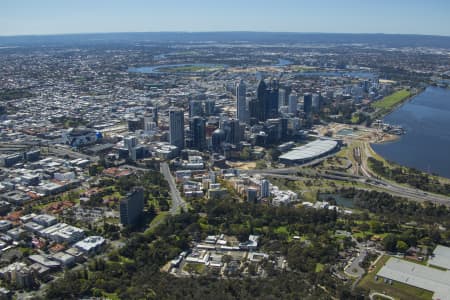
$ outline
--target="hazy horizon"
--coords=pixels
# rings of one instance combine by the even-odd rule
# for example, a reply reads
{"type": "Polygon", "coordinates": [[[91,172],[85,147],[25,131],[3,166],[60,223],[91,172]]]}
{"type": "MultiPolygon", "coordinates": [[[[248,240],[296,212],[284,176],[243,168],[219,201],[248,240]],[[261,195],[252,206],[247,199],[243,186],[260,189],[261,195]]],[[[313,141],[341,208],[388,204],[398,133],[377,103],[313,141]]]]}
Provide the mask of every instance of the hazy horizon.
{"type": "Polygon", "coordinates": [[[395,33],[373,32],[312,32],[290,31],[271,31],[249,30],[223,30],[209,31],[205,30],[193,31],[166,31],[162,30],[160,31],[122,31],[100,32],[79,32],[57,33],[44,33],[26,34],[0,35],[0,37],[25,37],[54,36],[77,35],[94,35],[123,34],[143,34],[147,33],[152,34],[162,33],[173,34],[177,33],[180,34],[190,34],[213,33],[265,33],[272,34],[270,33],[291,34],[312,34],[335,35],[381,35],[394,36],[399,35],[408,36],[423,36],[446,37],[450,37],[450,35],[434,34],[426,34],[404,33],[395,33]]]}
{"type": "Polygon", "coordinates": [[[425,3],[418,0],[400,0],[395,2],[384,0],[370,2],[351,0],[340,1],[320,0],[314,2],[303,0],[287,0],[283,1],[259,0],[215,2],[204,0],[183,1],[179,0],[156,1],[132,0],[126,2],[115,0],[108,1],[104,0],[90,1],[86,0],[72,1],[44,0],[40,1],[22,0],[5,0],[0,5],[0,36],[80,34],[97,33],[160,32],[266,32],[372,34],[408,34],[450,36],[450,19],[446,16],[450,10],[450,3],[446,1],[432,0],[425,3]]]}

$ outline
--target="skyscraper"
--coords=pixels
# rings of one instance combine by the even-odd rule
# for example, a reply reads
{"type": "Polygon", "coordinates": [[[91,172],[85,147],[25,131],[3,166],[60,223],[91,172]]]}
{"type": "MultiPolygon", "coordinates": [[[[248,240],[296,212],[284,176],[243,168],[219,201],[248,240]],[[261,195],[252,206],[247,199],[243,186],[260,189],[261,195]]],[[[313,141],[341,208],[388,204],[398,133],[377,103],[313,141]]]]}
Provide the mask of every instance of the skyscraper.
{"type": "Polygon", "coordinates": [[[291,113],[295,114],[297,111],[297,104],[298,98],[297,94],[293,92],[293,93],[290,94],[288,100],[288,112],[291,113]]]}
{"type": "Polygon", "coordinates": [[[158,108],[156,107],[148,107],[147,110],[146,116],[151,118],[151,121],[155,123],[157,127],[158,123],[158,108]]]}
{"type": "Polygon", "coordinates": [[[312,95],[309,93],[305,93],[304,96],[304,112],[307,118],[309,118],[311,116],[312,112],[312,95]]]}
{"type": "Polygon", "coordinates": [[[206,146],[206,123],[204,118],[198,116],[193,118],[190,121],[190,131],[192,144],[192,148],[202,151],[206,146]]]}
{"type": "Polygon", "coordinates": [[[241,141],[242,132],[239,120],[235,119],[232,119],[224,124],[227,128],[226,132],[228,132],[227,139],[225,140],[229,143],[236,145],[241,141]]]}
{"type": "Polygon", "coordinates": [[[309,93],[305,93],[304,96],[304,110],[306,121],[306,125],[307,127],[311,127],[312,125],[312,95],[309,93]]]}
{"type": "Polygon", "coordinates": [[[215,110],[215,100],[213,99],[209,99],[204,102],[204,112],[206,116],[209,116],[214,114],[215,110]]]}
{"type": "Polygon", "coordinates": [[[278,107],[283,106],[287,105],[286,100],[287,100],[286,96],[287,98],[287,93],[285,89],[281,88],[280,88],[278,92],[278,104],[280,106],[278,107]]]}
{"type": "Polygon", "coordinates": [[[312,97],[312,110],[316,112],[319,111],[321,103],[321,95],[319,94],[313,94],[312,97]]]}
{"type": "Polygon", "coordinates": [[[254,107],[256,116],[255,116],[258,121],[262,121],[264,122],[267,118],[266,112],[267,112],[268,97],[267,88],[265,81],[261,79],[258,84],[256,95],[257,98],[256,107],[254,107]]]}
{"type": "Polygon", "coordinates": [[[197,116],[202,116],[203,114],[203,105],[202,101],[196,100],[191,100],[189,103],[189,117],[191,118],[197,116]]]}
{"type": "Polygon", "coordinates": [[[125,198],[120,201],[120,222],[124,225],[131,225],[135,224],[138,220],[139,216],[142,214],[144,206],[144,194],[142,188],[135,188],[127,194],[125,198]]]}
{"type": "Polygon", "coordinates": [[[273,79],[272,81],[271,79],[270,85],[268,91],[268,101],[267,107],[268,109],[266,114],[267,118],[267,119],[272,118],[276,118],[278,117],[279,105],[279,85],[277,80],[273,79]]]}
{"type": "Polygon", "coordinates": [[[236,88],[236,105],[237,119],[241,122],[246,123],[248,120],[248,112],[246,102],[246,87],[245,83],[241,80],[237,83],[236,88]]]}
{"type": "Polygon", "coordinates": [[[271,118],[276,118],[278,115],[278,98],[279,96],[278,81],[272,79],[268,87],[264,81],[265,80],[260,80],[257,90],[257,107],[256,105],[257,120],[263,122],[271,118]]]}
{"type": "Polygon", "coordinates": [[[180,149],[184,149],[184,112],[182,109],[172,108],[169,111],[169,138],[170,144],[176,146],[180,149]]]}
{"type": "Polygon", "coordinates": [[[131,152],[133,148],[137,146],[137,138],[134,136],[129,136],[124,138],[124,147],[126,147],[127,148],[129,152],[131,152]]]}
{"type": "Polygon", "coordinates": [[[144,132],[147,133],[153,130],[157,127],[157,125],[153,120],[155,119],[151,116],[144,116],[144,132]]]}

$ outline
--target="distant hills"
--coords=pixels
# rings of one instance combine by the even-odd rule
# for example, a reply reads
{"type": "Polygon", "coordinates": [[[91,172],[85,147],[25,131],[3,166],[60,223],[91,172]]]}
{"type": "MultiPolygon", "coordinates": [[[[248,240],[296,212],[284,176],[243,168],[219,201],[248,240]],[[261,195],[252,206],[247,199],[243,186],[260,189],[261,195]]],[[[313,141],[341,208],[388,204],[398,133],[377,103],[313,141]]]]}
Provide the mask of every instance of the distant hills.
{"type": "Polygon", "coordinates": [[[403,47],[417,47],[450,48],[450,36],[413,35],[397,34],[344,34],[322,33],[299,33],[277,32],[196,32],[192,33],[186,32],[143,32],[141,33],[104,33],[82,34],[52,35],[8,36],[0,36],[0,46],[44,46],[80,45],[87,44],[92,45],[110,43],[139,43],[143,42],[164,43],[211,42],[216,42],[237,43],[242,42],[265,43],[291,43],[328,44],[361,44],[372,46],[392,47],[396,48],[403,47]]]}

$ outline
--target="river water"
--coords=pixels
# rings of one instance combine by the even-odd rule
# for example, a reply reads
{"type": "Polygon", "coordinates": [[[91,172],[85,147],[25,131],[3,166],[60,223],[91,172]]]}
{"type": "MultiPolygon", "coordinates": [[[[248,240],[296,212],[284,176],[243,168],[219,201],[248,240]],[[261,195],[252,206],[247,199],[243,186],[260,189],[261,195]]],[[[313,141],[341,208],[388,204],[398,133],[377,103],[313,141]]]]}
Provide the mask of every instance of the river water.
{"type": "Polygon", "coordinates": [[[399,140],[383,144],[373,144],[372,148],[386,159],[397,163],[403,165],[416,168],[426,172],[439,174],[439,175],[450,178],[450,90],[436,87],[428,87],[425,91],[410,100],[384,118],[384,121],[390,124],[403,126],[407,131],[399,140]]]}

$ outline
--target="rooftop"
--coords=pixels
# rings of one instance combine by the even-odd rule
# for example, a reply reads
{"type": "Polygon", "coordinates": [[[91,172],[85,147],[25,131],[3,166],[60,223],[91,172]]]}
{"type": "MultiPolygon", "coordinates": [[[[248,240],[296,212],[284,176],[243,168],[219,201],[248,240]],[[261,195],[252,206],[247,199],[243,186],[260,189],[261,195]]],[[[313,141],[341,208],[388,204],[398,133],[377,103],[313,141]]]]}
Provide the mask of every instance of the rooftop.
{"type": "Polygon", "coordinates": [[[435,249],[433,253],[433,255],[429,260],[429,264],[435,266],[450,270],[450,248],[440,245],[438,245],[435,249]]]}
{"type": "Polygon", "coordinates": [[[416,287],[431,291],[435,293],[433,299],[450,300],[450,272],[444,271],[414,263],[399,259],[394,258],[390,258],[379,272],[377,275],[386,278],[390,279],[416,287]]]}
{"type": "Polygon", "coordinates": [[[294,149],[278,157],[283,160],[290,160],[294,161],[299,160],[306,160],[315,158],[325,154],[331,151],[337,147],[338,142],[334,140],[323,140],[319,139],[319,140],[314,141],[302,146],[294,148],[294,149]]]}

